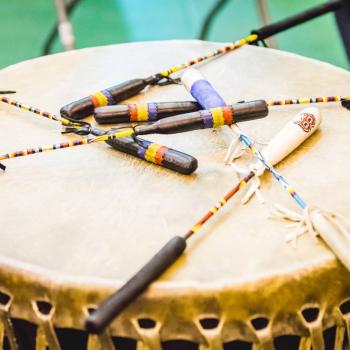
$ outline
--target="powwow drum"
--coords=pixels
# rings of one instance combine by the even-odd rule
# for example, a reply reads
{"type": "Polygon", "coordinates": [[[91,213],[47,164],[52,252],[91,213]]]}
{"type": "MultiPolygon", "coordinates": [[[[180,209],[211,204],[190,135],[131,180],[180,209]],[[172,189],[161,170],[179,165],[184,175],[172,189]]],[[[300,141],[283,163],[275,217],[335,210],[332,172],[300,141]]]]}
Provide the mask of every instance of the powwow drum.
{"type": "MultiPolygon", "coordinates": [[[[7,172],[1,174],[0,259],[0,348],[9,349],[153,349],[301,349],[341,349],[350,323],[350,274],[319,239],[306,235],[299,238],[295,248],[284,239],[290,230],[285,223],[268,219],[272,204],[277,203],[296,211],[296,206],[267,173],[263,176],[261,188],[266,204],[262,205],[255,197],[245,205],[241,205],[242,192],[205,226],[201,235],[193,239],[184,256],[116,319],[102,335],[88,335],[84,330],[84,320],[87,314],[128,279],[172,236],[186,232],[237,180],[231,168],[222,164],[228,145],[223,133],[206,129],[184,134],[153,136],[149,139],[193,155],[199,160],[199,167],[192,176],[180,175],[115,151],[103,143],[7,161],[7,172]]],[[[56,112],[65,104],[122,81],[150,73],[215,48],[217,44],[195,41],[173,41],[128,44],[81,50],[32,60],[0,71],[1,88],[17,90],[16,99],[56,112]]],[[[199,67],[203,74],[209,79],[226,101],[349,94],[350,74],[336,67],[288,53],[257,47],[244,47],[199,67]]],[[[349,206],[350,113],[335,103],[319,105],[324,118],[320,129],[277,167],[309,202],[345,215],[349,206]]],[[[2,104],[0,114],[0,147],[4,152],[76,137],[59,135],[59,125],[2,104]]],[[[258,142],[267,143],[300,109],[300,105],[273,108],[267,118],[240,124],[242,129],[258,142]]],[[[192,99],[181,85],[155,87],[133,99],[134,102],[185,100],[192,99]]]]}

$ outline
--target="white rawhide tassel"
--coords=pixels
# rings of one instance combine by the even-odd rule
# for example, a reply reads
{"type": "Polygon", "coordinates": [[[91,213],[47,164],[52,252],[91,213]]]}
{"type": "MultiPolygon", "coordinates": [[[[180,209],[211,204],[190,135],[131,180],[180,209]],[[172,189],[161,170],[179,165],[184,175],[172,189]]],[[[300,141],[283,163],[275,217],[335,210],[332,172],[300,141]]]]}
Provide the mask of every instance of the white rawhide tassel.
{"type": "Polygon", "coordinates": [[[310,233],[315,237],[320,236],[337,257],[344,265],[350,271],[350,233],[349,231],[350,223],[348,219],[341,215],[330,211],[326,211],[314,206],[308,206],[304,209],[303,214],[298,214],[279,205],[276,205],[276,210],[271,215],[272,219],[287,220],[293,222],[293,224],[289,226],[295,228],[287,237],[288,242],[292,241],[294,247],[296,247],[297,238],[306,233],[310,233]]]}
{"type": "MultiPolygon", "coordinates": [[[[261,152],[265,160],[269,165],[273,166],[277,164],[287,156],[316,131],[321,123],[322,119],[320,112],[317,108],[307,108],[296,115],[293,119],[288,122],[282,130],[274,136],[267,146],[261,152]]],[[[266,168],[263,163],[259,162],[250,165],[248,169],[239,168],[233,164],[233,168],[240,173],[247,173],[253,170],[256,175],[256,178],[251,187],[247,192],[246,196],[241,200],[245,204],[255,192],[258,196],[260,201],[262,201],[262,197],[259,191],[260,182],[259,178],[264,172],[266,168]]],[[[238,133],[242,133],[239,129],[233,126],[233,129],[238,133]]]]}

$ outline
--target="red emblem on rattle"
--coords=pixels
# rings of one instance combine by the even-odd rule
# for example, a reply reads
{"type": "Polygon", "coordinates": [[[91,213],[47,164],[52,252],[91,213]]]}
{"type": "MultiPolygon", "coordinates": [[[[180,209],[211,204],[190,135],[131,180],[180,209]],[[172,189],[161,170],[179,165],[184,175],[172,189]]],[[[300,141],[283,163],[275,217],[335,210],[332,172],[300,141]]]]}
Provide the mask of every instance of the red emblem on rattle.
{"type": "Polygon", "coordinates": [[[308,133],[315,127],[316,123],[316,119],[314,115],[312,114],[307,113],[303,113],[300,118],[299,121],[294,121],[294,123],[300,126],[304,132],[308,133]]]}

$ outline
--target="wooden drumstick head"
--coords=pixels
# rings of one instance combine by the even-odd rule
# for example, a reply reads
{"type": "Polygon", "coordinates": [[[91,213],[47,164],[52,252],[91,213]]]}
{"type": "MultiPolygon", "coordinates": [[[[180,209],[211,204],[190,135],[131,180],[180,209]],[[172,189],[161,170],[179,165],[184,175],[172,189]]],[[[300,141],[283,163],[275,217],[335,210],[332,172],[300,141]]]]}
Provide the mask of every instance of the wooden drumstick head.
{"type": "MultiPolygon", "coordinates": [[[[322,118],[320,111],[316,108],[307,108],[302,111],[286,124],[282,130],[276,135],[262,151],[262,153],[266,161],[272,166],[280,162],[316,131],[321,124],[322,118]]],[[[260,163],[255,166],[262,172],[264,171],[264,167],[262,163],[260,163]]]]}

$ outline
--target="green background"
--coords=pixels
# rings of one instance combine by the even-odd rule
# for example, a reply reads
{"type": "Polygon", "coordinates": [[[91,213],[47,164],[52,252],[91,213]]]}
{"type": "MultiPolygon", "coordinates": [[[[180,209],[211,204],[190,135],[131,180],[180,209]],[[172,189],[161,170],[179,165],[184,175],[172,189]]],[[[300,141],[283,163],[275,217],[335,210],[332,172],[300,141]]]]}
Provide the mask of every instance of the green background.
{"type": "MultiPolygon", "coordinates": [[[[216,1],[210,0],[81,0],[72,17],[76,39],[76,46],[80,48],[133,41],[176,39],[187,39],[198,38],[203,20],[216,1]]],[[[1,43],[0,68],[28,59],[40,56],[43,44],[56,19],[56,14],[53,0],[0,0],[0,37],[1,43]]],[[[329,14],[313,21],[302,25],[277,36],[278,48],[321,60],[346,68],[349,66],[333,15],[329,14]]],[[[216,17],[209,33],[208,40],[226,42],[235,40],[245,36],[253,29],[258,28],[261,24],[255,0],[230,0],[216,17]]],[[[278,20],[302,10],[325,1],[311,0],[267,0],[268,7],[272,21],[278,20]]],[[[56,40],[53,46],[53,52],[63,51],[61,44],[56,40]]]]}

